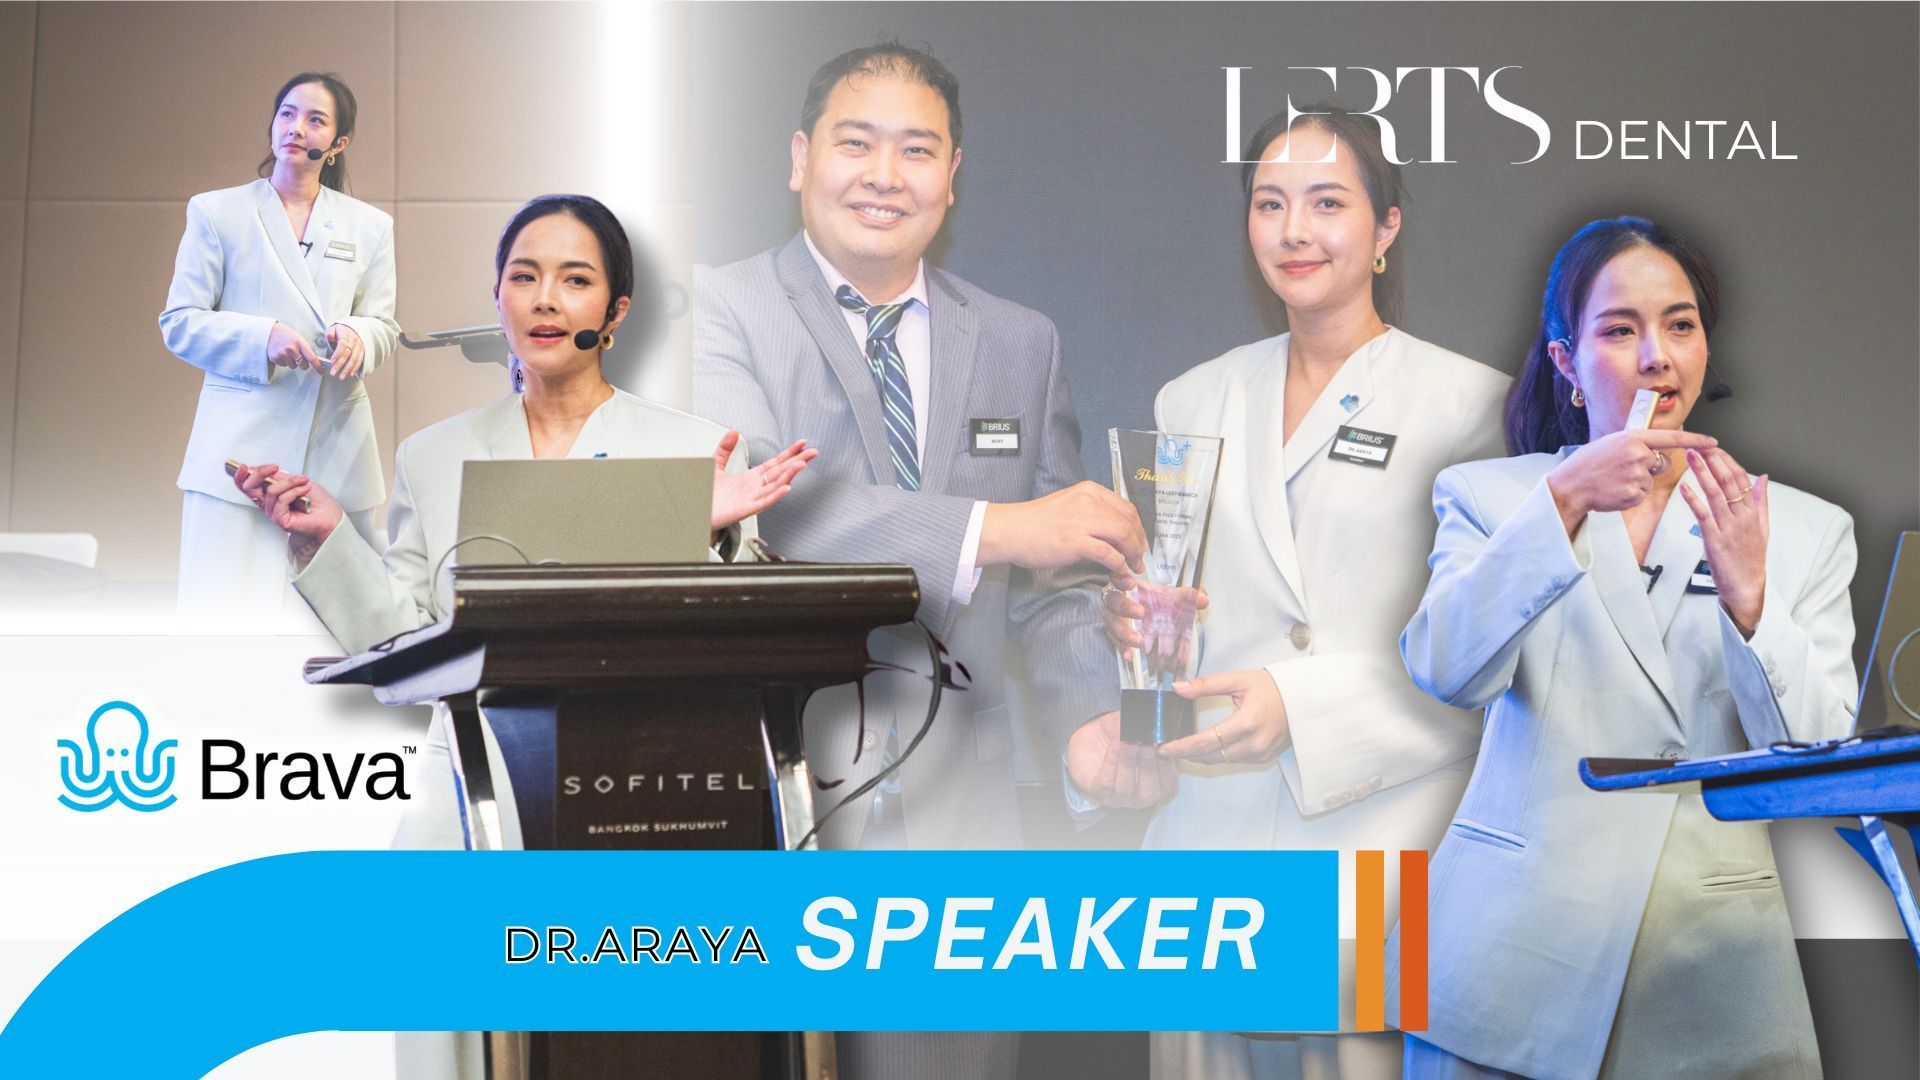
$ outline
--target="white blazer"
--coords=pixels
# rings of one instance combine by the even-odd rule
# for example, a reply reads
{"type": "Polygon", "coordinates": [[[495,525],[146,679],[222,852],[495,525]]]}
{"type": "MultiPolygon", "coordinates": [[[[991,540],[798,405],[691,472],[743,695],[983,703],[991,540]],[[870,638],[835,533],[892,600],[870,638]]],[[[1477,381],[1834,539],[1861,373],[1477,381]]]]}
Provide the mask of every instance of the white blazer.
{"type": "Polygon", "coordinates": [[[160,327],[169,351],[205,372],[196,418],[177,485],[240,505],[247,503],[224,472],[226,459],[279,464],[286,471],[305,473],[328,489],[347,512],[364,511],[384,501],[385,490],[370,408],[361,378],[339,381],[316,371],[296,371],[271,365],[265,354],[269,333],[276,320],[303,336],[321,357],[327,356],[326,330],[336,322],[354,329],[366,347],[364,373],[370,373],[391,356],[397,341],[392,217],[367,204],[323,186],[316,200],[303,238],[312,246],[303,254],[274,188],[267,180],[197,195],[188,204],[187,223],[160,327]]]}
{"type": "MultiPolygon", "coordinates": [[[[1392,328],[1349,357],[1283,447],[1281,425],[1289,336],[1249,344],[1192,369],[1163,388],[1156,402],[1156,423],[1169,433],[1221,436],[1224,442],[1199,579],[1212,598],[1203,617],[1199,673],[1262,667],[1272,675],[1285,701],[1293,744],[1275,766],[1189,766],[1174,800],[1160,811],[1149,830],[1146,846],[1166,848],[1432,848],[1465,785],[1467,763],[1479,743],[1480,715],[1434,702],[1411,684],[1397,654],[1396,639],[1426,585],[1425,559],[1434,533],[1428,507],[1433,476],[1450,464],[1501,453],[1501,412],[1508,376],[1392,328]],[[1327,458],[1337,432],[1344,425],[1396,437],[1384,470],[1327,458]]],[[[1203,699],[1199,724],[1210,727],[1231,712],[1226,699],[1203,699]]],[[[1352,896],[1351,859],[1342,859],[1343,893],[1352,896]]],[[[1351,903],[1342,905],[1345,936],[1353,936],[1351,903]]]]}
{"type": "MultiPolygon", "coordinates": [[[[433,425],[404,440],[396,452],[395,490],[388,506],[388,546],[381,556],[351,527],[336,528],[292,582],[341,644],[350,654],[445,617],[451,610],[451,559],[442,559],[456,541],[462,467],[468,460],[523,460],[534,458],[522,395],[512,394],[433,425]]],[[[723,426],[614,388],[614,394],[591,414],[569,450],[568,458],[710,457],[727,430],[723,426]]],[[[750,559],[748,541],[755,535],[753,518],[743,521],[735,559],[750,559]]],[[[748,468],[744,441],[729,461],[730,471],[748,468]]]]}
{"type": "MultiPolygon", "coordinates": [[[[1645,561],[1662,569],[1650,593],[1619,513],[1593,513],[1570,543],[1544,477],[1571,449],[1459,466],[1440,474],[1433,493],[1438,522],[1430,585],[1400,644],[1413,680],[1438,699],[1468,708],[1490,706],[1477,767],[1431,870],[1429,1030],[1422,1037],[1470,1061],[1538,1078],[1593,1077],[1600,1066],[1678,796],[1668,793],[1591,793],[1577,777],[1580,757],[1705,757],[1766,746],[1780,739],[1822,740],[1851,731],[1856,690],[1848,587],[1856,562],[1850,517],[1839,508],[1783,484],[1771,485],[1766,591],[1762,617],[1751,640],[1743,640],[1713,594],[1687,590],[1705,550],[1679,492],[1670,497],[1645,561]]],[[[1732,994],[1759,1011],[1804,998],[1791,939],[1764,823],[1719,823],[1684,928],[1661,930],[1716,950],[1739,976],[1672,1002],[1673,1010],[1701,1013],[1700,994],[1732,994]],[[1779,959],[1760,971],[1749,958],[1770,950],[1779,959]]],[[[1397,946],[1387,949],[1390,997],[1398,997],[1397,946]]],[[[1697,1041],[1710,1045],[1717,1033],[1700,1029],[1697,1041]]],[[[1676,1063],[1697,1048],[1675,1046],[1676,1063]]]]}

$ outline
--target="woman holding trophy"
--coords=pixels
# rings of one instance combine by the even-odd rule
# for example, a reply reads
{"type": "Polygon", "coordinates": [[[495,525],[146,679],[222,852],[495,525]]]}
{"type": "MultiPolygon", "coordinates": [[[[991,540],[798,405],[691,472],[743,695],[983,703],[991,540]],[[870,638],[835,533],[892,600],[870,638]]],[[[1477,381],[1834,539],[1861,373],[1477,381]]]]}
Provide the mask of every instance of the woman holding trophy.
{"type": "MultiPolygon", "coordinates": [[[[1199,584],[1218,598],[1195,645],[1189,633],[1142,635],[1148,604],[1178,610],[1179,596],[1121,577],[1107,593],[1108,631],[1130,665],[1140,648],[1178,666],[1182,649],[1192,649],[1198,676],[1174,685],[1181,697],[1197,700],[1197,733],[1160,746],[1186,772],[1177,795],[1154,819],[1144,844],[1152,848],[1433,849],[1465,787],[1480,734],[1480,716],[1438,703],[1412,686],[1396,644],[1425,587],[1434,521],[1429,503],[1434,477],[1448,465],[1499,454],[1507,376],[1386,325],[1377,298],[1390,283],[1389,253],[1401,226],[1399,171],[1382,152],[1372,120],[1320,107],[1289,127],[1284,113],[1269,120],[1251,140],[1244,172],[1248,238],[1261,275],[1286,308],[1289,333],[1235,349],[1170,381],[1155,400],[1159,431],[1223,440],[1199,584]]],[[[1222,1033],[1156,1033],[1152,1047],[1155,1077],[1398,1077],[1401,1036],[1390,1032],[1277,1039],[1222,1033]]],[[[1353,1032],[1353,955],[1342,956],[1342,1032],[1353,1032]]],[[[1343,919],[1353,911],[1353,859],[1342,858],[1343,919]]],[[[1394,921],[1397,882],[1389,876],[1387,921],[1394,921]]]]}

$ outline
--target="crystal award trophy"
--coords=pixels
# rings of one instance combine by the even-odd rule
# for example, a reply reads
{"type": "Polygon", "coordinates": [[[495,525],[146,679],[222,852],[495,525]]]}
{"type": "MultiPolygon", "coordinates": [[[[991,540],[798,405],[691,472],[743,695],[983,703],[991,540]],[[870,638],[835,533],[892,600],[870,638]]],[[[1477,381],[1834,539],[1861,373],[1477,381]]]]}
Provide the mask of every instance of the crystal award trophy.
{"type": "Polygon", "coordinates": [[[1196,581],[1222,444],[1219,438],[1110,428],[1109,441],[1115,490],[1136,508],[1150,545],[1130,598],[1146,610],[1137,625],[1144,643],[1121,657],[1123,740],[1156,745],[1194,733],[1195,703],[1172,692],[1172,683],[1191,677],[1196,633],[1196,581]]]}

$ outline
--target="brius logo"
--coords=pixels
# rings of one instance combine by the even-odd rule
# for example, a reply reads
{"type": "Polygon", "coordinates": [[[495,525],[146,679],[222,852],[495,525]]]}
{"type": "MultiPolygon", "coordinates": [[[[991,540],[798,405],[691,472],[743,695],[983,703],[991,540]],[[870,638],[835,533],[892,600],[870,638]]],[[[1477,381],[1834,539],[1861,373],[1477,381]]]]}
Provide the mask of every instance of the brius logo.
{"type": "Polygon", "coordinates": [[[71,739],[57,740],[62,753],[61,777],[67,793],[59,797],[60,802],[75,811],[95,812],[118,802],[137,812],[163,811],[177,800],[169,791],[175,777],[177,740],[169,739],[153,744],[147,719],[139,709],[126,701],[112,701],[98,707],[87,720],[85,748],[71,739]]]}

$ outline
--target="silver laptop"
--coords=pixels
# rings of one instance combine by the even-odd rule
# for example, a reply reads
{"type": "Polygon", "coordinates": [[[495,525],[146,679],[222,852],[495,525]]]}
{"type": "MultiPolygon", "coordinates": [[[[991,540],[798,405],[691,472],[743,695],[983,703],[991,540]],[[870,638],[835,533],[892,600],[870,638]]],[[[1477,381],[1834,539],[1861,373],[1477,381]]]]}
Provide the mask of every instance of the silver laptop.
{"type": "Polygon", "coordinates": [[[708,560],[713,469],[712,457],[638,459],[475,460],[464,464],[458,518],[458,548],[449,562],[458,565],[688,563],[708,560]]]}

